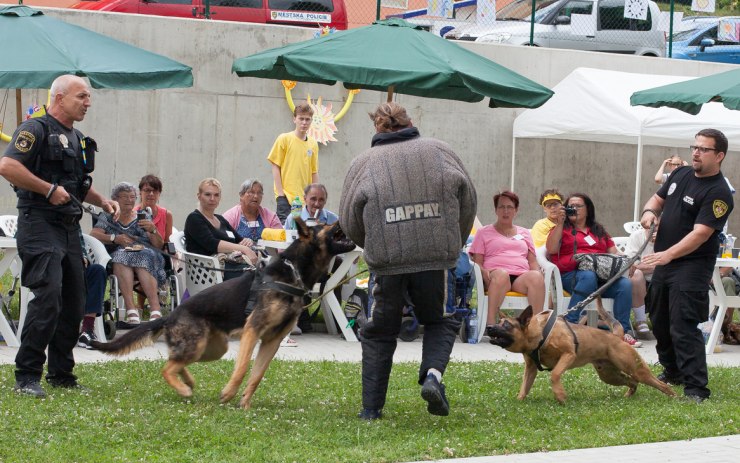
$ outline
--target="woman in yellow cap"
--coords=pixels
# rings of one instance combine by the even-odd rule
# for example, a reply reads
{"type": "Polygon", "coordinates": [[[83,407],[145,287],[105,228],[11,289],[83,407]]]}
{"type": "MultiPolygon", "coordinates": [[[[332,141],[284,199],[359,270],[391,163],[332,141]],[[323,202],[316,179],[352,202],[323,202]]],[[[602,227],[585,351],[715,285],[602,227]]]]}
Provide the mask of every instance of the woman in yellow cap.
{"type": "Polygon", "coordinates": [[[547,216],[539,220],[534,224],[530,231],[535,248],[545,246],[550,230],[556,226],[558,214],[562,205],[562,196],[557,189],[547,189],[540,195],[539,203],[543,208],[547,216]]]}

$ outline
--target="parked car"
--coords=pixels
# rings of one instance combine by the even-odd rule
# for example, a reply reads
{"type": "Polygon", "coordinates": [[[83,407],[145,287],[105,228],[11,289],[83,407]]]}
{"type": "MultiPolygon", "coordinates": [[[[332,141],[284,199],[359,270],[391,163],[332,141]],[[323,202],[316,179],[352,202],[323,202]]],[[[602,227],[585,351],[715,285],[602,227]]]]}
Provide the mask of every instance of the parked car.
{"type": "MultiPolygon", "coordinates": [[[[660,10],[655,2],[649,1],[645,20],[624,18],[625,0],[546,0],[537,3],[534,23],[533,46],[561,48],[650,56],[665,56],[665,33],[658,29],[660,10]],[[577,21],[572,21],[571,15],[579,15],[577,21]]],[[[486,43],[500,43],[524,45],[530,45],[531,13],[531,0],[517,0],[497,11],[496,20],[493,24],[484,26],[472,25],[454,29],[446,34],[445,38],[486,43]]]]}
{"type": "Polygon", "coordinates": [[[679,25],[680,31],[673,34],[672,57],[679,59],[697,60],[735,64],[740,64],[740,43],[736,40],[726,40],[728,33],[737,39],[740,34],[738,30],[740,22],[740,15],[731,17],[695,17],[685,18],[679,25]],[[721,34],[718,40],[718,33],[720,25],[726,29],[726,34],[721,34]]]}
{"type": "MultiPolygon", "coordinates": [[[[319,25],[333,27],[337,29],[347,29],[347,10],[343,0],[210,0],[210,14],[212,19],[218,20],[302,26],[315,28],[319,25]]],[[[71,7],[77,9],[190,18],[205,18],[206,0],[84,0],[71,7]]]]}

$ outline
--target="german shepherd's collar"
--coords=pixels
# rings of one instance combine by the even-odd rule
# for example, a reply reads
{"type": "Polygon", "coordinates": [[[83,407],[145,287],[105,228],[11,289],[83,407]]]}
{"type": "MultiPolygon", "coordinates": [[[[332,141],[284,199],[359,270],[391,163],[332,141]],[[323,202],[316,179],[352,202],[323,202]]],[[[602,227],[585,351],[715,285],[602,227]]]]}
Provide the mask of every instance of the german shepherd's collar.
{"type": "Polygon", "coordinates": [[[308,291],[303,282],[295,266],[287,259],[281,259],[282,263],[291,269],[295,282],[299,285],[294,285],[280,281],[276,281],[270,276],[265,274],[261,270],[257,272],[253,286],[253,290],[258,291],[273,290],[293,296],[301,297],[305,295],[308,291]]]}

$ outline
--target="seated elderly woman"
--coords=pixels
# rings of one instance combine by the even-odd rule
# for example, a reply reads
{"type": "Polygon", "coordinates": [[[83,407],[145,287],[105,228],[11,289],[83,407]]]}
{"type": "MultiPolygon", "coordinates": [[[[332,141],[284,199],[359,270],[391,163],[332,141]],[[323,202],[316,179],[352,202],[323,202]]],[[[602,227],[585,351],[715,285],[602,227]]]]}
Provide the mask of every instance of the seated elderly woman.
{"type": "MultiPolygon", "coordinates": [[[[596,273],[589,270],[579,270],[578,265],[574,258],[574,241],[578,253],[605,253],[618,254],[618,250],[610,236],[601,224],[596,221],[594,202],[584,193],[573,193],[565,202],[575,211],[575,215],[566,215],[565,207],[561,207],[556,225],[549,234],[546,245],[550,259],[559,268],[564,289],[572,294],[568,309],[573,307],[597,289],[598,281],[596,273]]],[[[614,315],[624,329],[624,341],[636,348],[642,344],[635,340],[631,333],[630,316],[632,297],[632,285],[630,279],[622,276],[604,292],[602,296],[614,299],[614,315]]],[[[581,314],[571,311],[566,314],[566,319],[571,322],[578,322],[581,314]]]]}
{"type": "Polygon", "coordinates": [[[532,227],[530,231],[535,248],[538,248],[545,245],[549,234],[550,230],[556,226],[558,214],[562,205],[563,198],[557,189],[547,189],[540,195],[539,202],[545,212],[546,216],[535,223],[532,227]]]}
{"type": "Polygon", "coordinates": [[[262,231],[266,228],[278,229],[282,228],[282,224],[276,214],[268,209],[261,206],[264,193],[264,189],[262,183],[255,179],[247,179],[241,186],[239,193],[240,200],[238,204],[226,211],[223,216],[226,220],[239,235],[247,239],[250,245],[257,242],[262,237],[262,231]]]}
{"type": "MultiPolygon", "coordinates": [[[[239,254],[252,263],[256,263],[258,257],[250,247],[252,241],[239,235],[224,217],[215,213],[215,209],[219,206],[222,188],[220,182],[214,178],[206,178],[200,182],[197,195],[199,203],[198,208],[189,214],[186,220],[184,229],[185,243],[188,252],[205,255],[213,255],[221,253],[229,255],[232,262],[239,254]]],[[[240,276],[240,272],[225,272],[224,280],[240,276]]]]}
{"type": "Polygon", "coordinates": [[[109,216],[102,220],[98,220],[89,234],[104,243],[115,245],[115,249],[111,254],[114,275],[118,278],[119,285],[126,309],[126,322],[130,324],[140,324],[140,312],[135,307],[133,298],[134,278],[138,280],[145,295],[150,302],[150,321],[162,317],[158,295],[158,286],[165,283],[164,258],[158,250],[163,246],[164,241],[151,220],[143,219],[139,220],[134,209],[137,197],[136,188],[132,183],[122,182],[113,187],[111,198],[120,204],[120,215],[117,222],[109,216]]]}
{"type": "Polygon", "coordinates": [[[514,192],[506,191],[494,196],[494,209],[498,220],[492,225],[485,226],[478,230],[469,251],[472,260],[481,267],[483,282],[488,291],[488,314],[486,322],[487,327],[495,324],[502,303],[508,291],[515,291],[526,295],[535,314],[543,311],[545,289],[544,278],[536,259],[534,246],[529,231],[525,228],[512,224],[518,212],[519,198],[514,192]]]}

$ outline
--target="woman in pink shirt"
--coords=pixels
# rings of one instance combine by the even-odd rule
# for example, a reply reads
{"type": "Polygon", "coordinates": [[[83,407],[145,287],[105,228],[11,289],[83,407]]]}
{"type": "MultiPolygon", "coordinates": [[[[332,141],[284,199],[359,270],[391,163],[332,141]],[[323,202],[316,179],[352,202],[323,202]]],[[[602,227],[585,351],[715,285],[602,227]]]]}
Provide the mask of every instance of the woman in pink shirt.
{"type": "Polygon", "coordinates": [[[518,213],[519,199],[515,192],[505,191],[494,196],[494,205],[497,221],[492,225],[485,226],[478,230],[469,251],[472,260],[481,267],[484,284],[488,293],[488,308],[487,327],[495,324],[502,303],[508,291],[514,291],[527,295],[528,301],[533,308],[534,314],[543,311],[545,290],[544,278],[536,259],[535,250],[531,236],[528,229],[512,224],[518,213]]]}

